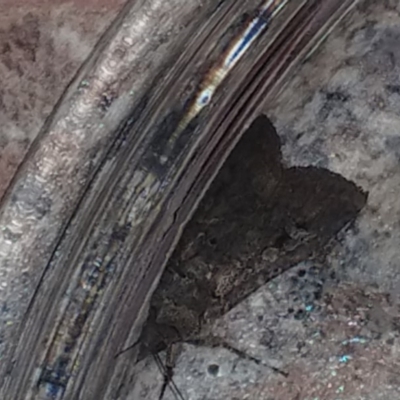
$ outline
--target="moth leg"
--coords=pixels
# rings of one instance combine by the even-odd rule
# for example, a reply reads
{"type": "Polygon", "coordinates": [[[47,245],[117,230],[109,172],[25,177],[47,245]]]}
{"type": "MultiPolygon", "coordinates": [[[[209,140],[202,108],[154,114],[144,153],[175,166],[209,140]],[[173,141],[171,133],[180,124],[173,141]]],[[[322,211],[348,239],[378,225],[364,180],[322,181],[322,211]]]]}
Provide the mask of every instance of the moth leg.
{"type": "Polygon", "coordinates": [[[166,352],[166,358],[165,365],[162,361],[158,353],[152,354],[155,361],[163,375],[163,382],[159,396],[157,400],[162,400],[164,396],[166,389],[169,387],[171,391],[178,400],[185,400],[183,395],[175,383],[173,379],[174,371],[179,350],[178,348],[178,344],[172,344],[167,347],[166,352]]]}

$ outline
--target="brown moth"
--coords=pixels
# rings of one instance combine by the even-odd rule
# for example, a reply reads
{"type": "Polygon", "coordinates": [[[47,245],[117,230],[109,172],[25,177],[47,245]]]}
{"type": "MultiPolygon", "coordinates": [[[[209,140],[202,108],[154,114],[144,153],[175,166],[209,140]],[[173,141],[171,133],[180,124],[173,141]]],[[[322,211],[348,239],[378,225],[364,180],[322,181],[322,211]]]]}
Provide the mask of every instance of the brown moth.
{"type": "MultiPolygon", "coordinates": [[[[221,316],[268,281],[300,262],[310,259],[323,258],[329,249],[329,243],[337,233],[352,222],[365,204],[367,195],[353,183],[323,168],[311,167],[287,167],[282,160],[280,139],[271,123],[266,116],[262,115],[255,119],[221,170],[185,231],[163,275],[159,286],[152,298],[149,319],[141,335],[139,360],[150,354],[156,355],[156,359],[165,376],[165,385],[172,380],[172,365],[163,366],[157,353],[180,341],[195,342],[212,346],[227,344],[210,335],[208,328],[217,317],[221,316]]],[[[172,388],[178,398],[183,398],[178,389],[172,388]]]]}

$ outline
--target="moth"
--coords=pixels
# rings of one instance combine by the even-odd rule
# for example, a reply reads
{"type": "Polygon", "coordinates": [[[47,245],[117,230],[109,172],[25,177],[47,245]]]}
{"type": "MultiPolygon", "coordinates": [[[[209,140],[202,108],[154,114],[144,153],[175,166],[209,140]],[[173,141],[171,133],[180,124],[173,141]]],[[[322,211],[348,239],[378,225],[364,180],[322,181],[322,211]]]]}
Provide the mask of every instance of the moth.
{"type": "Polygon", "coordinates": [[[354,184],[341,176],[323,168],[287,166],[282,159],[281,141],[273,125],[265,115],[260,115],[253,122],[226,162],[201,203],[195,215],[186,228],[178,245],[169,262],[151,302],[149,317],[139,341],[140,350],[138,360],[153,355],[164,374],[164,383],[160,399],[167,384],[172,384],[171,388],[180,400],[185,398],[173,384],[173,363],[162,364],[158,355],[160,351],[167,349],[169,354],[173,345],[179,342],[199,342],[213,346],[219,345],[231,347],[211,335],[209,328],[217,317],[221,316],[267,282],[303,260],[323,257],[329,250],[329,244],[338,232],[353,221],[366,202],[367,194],[354,184]]]}

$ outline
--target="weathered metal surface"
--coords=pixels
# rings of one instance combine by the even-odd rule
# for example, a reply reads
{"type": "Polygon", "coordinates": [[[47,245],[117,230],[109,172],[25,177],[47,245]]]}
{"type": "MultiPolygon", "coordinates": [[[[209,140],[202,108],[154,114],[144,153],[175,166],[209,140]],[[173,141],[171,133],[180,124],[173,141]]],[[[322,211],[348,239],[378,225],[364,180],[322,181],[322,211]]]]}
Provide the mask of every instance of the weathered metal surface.
{"type": "Polygon", "coordinates": [[[124,385],[129,385],[129,360],[114,357],[119,351],[138,337],[148,300],[156,286],[166,261],[204,192],[255,113],[260,98],[272,98],[282,86],[285,78],[355,1],[316,1],[212,2],[143,0],[128,3],[67,90],[44,128],[2,204],[0,242],[0,267],[6,280],[11,283],[8,290],[1,292],[1,303],[19,302],[13,325],[4,322],[2,330],[1,397],[8,399],[106,399],[121,398],[124,385]],[[13,296],[23,284],[27,293],[17,300],[13,296]]]}

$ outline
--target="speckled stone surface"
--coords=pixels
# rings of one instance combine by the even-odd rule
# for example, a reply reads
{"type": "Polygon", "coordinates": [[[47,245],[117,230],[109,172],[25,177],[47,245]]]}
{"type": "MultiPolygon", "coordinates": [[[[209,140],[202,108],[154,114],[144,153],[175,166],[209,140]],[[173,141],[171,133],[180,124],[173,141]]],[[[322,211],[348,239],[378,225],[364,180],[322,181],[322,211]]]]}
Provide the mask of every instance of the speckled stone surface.
{"type": "Polygon", "coordinates": [[[400,210],[399,196],[400,170],[400,53],[399,41],[400,37],[400,8],[370,4],[365,6],[345,22],[311,63],[307,63],[269,114],[274,121],[284,142],[283,153],[287,164],[324,166],[355,182],[369,192],[369,200],[355,232],[346,238],[346,246],[341,250],[346,274],[352,280],[362,283],[376,284],[384,290],[397,292],[400,284],[399,266],[400,258],[397,244],[400,238],[399,222],[400,210]]]}

